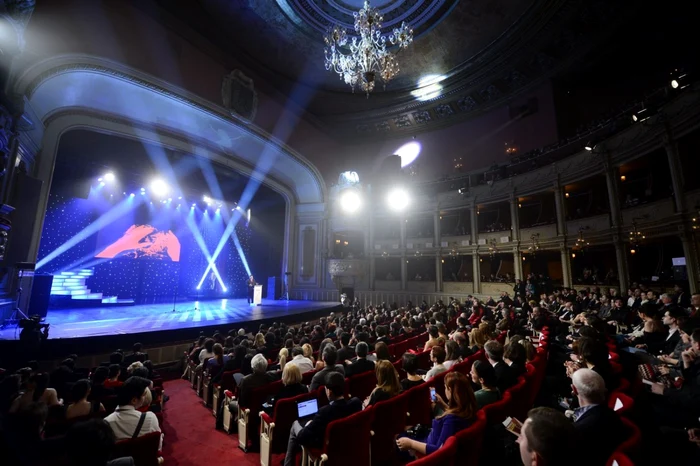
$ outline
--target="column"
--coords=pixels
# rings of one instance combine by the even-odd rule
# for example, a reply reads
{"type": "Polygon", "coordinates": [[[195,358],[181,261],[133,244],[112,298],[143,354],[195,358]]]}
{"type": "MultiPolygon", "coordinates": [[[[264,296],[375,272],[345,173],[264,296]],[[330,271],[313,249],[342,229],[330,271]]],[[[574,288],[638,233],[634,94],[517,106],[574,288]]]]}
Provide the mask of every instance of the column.
{"type": "Polygon", "coordinates": [[[560,243],[560,249],[562,269],[563,286],[568,288],[572,286],[571,272],[571,268],[570,255],[566,243],[560,243]]]}
{"type": "Polygon", "coordinates": [[[401,289],[406,291],[407,287],[407,257],[404,250],[401,255],[401,289]]]}
{"type": "Polygon", "coordinates": [[[681,213],[685,211],[685,202],[683,188],[684,182],[680,159],[678,152],[677,143],[668,137],[664,137],[664,146],[667,156],[672,182],[676,212],[681,213]]]}
{"type": "Polygon", "coordinates": [[[402,219],[399,220],[400,224],[400,247],[401,249],[405,249],[406,245],[407,227],[407,219],[400,218],[402,219]]]}
{"type": "Polygon", "coordinates": [[[372,252],[369,258],[369,288],[372,292],[373,291],[375,290],[376,268],[376,256],[375,258],[372,252]]]}
{"type": "Polygon", "coordinates": [[[688,278],[690,294],[698,293],[698,282],[699,278],[698,271],[698,263],[697,252],[691,232],[681,232],[681,238],[683,247],[684,255],[686,259],[686,267],[688,278]]]}
{"type": "Polygon", "coordinates": [[[479,294],[481,290],[480,285],[480,265],[478,251],[478,225],[477,206],[476,201],[472,201],[470,208],[470,213],[471,227],[470,238],[471,244],[475,246],[474,253],[472,257],[473,269],[473,288],[474,294],[479,294]]]}
{"type": "Polygon", "coordinates": [[[511,229],[512,233],[511,240],[513,244],[514,273],[516,279],[522,279],[523,277],[521,252],[519,251],[520,244],[519,210],[517,197],[513,194],[511,194],[510,199],[511,229]]]}
{"type": "Polygon", "coordinates": [[[436,212],[434,214],[434,247],[439,248],[440,248],[441,243],[441,239],[440,216],[440,212],[439,207],[436,212]]]}
{"type": "Polygon", "coordinates": [[[629,275],[626,246],[622,232],[622,217],[619,199],[619,169],[612,164],[612,161],[609,153],[605,153],[603,162],[610,206],[613,235],[613,242],[616,254],[617,270],[621,295],[626,292],[629,284],[629,275]]]}
{"type": "Polygon", "coordinates": [[[560,184],[558,180],[554,187],[555,203],[557,222],[557,232],[559,236],[566,236],[566,214],[564,192],[564,188],[560,184]]]}
{"type": "Polygon", "coordinates": [[[368,238],[368,246],[366,256],[369,260],[369,289],[373,291],[375,288],[376,273],[375,252],[375,242],[374,238],[375,234],[375,224],[373,212],[370,212],[368,220],[368,231],[369,229],[368,238]]]}
{"type": "Polygon", "coordinates": [[[442,291],[442,283],[443,279],[442,274],[443,270],[442,263],[442,258],[440,253],[437,253],[435,259],[435,270],[436,268],[435,277],[435,291],[439,293],[442,291]]]}

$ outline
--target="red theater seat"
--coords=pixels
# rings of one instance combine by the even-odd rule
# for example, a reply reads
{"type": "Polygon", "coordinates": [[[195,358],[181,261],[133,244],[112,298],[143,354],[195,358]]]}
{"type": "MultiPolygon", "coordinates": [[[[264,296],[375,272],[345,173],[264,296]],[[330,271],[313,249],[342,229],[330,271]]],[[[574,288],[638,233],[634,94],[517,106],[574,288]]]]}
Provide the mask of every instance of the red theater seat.
{"type": "Polygon", "coordinates": [[[468,428],[459,432],[455,436],[457,443],[457,452],[458,464],[461,466],[478,466],[483,444],[484,436],[487,425],[486,415],[482,409],[477,414],[477,420],[468,428]]]}
{"type": "Polygon", "coordinates": [[[377,384],[375,372],[373,370],[353,376],[348,379],[349,383],[347,385],[350,397],[356,397],[362,400],[369,396],[377,384]]]}
{"type": "Polygon", "coordinates": [[[316,398],[320,392],[317,391],[297,396],[297,397],[279,400],[275,405],[274,411],[271,417],[264,412],[260,412],[261,421],[260,438],[260,458],[261,466],[266,466],[271,465],[271,457],[273,453],[282,453],[286,451],[290,431],[292,425],[297,418],[297,403],[316,398]]]}
{"type": "Polygon", "coordinates": [[[452,436],[446,441],[444,445],[430,455],[425,456],[407,464],[410,466],[452,466],[457,464],[462,465],[462,461],[456,462],[457,452],[457,441],[455,436],[452,436]]]}
{"type": "Polygon", "coordinates": [[[154,432],[138,437],[135,439],[123,440],[116,443],[113,449],[113,458],[128,457],[132,457],[136,466],[158,466],[162,460],[158,451],[161,434],[160,432],[154,432]]]}
{"type": "Polygon", "coordinates": [[[408,396],[408,417],[406,423],[407,425],[412,426],[419,424],[426,425],[431,425],[431,412],[430,385],[426,383],[423,383],[405,392],[402,396],[408,396]]]}
{"type": "Polygon", "coordinates": [[[397,459],[395,453],[396,452],[395,441],[396,436],[405,430],[409,398],[404,393],[389,400],[377,403],[373,407],[375,412],[372,427],[374,434],[371,441],[371,456],[373,464],[394,464],[397,459]]]}
{"type": "Polygon", "coordinates": [[[374,413],[373,407],[369,407],[349,417],[331,422],[326,429],[324,445],[322,450],[308,449],[302,446],[302,466],[314,465],[343,466],[349,466],[370,465],[370,448],[372,433],[371,429],[374,413]]]}

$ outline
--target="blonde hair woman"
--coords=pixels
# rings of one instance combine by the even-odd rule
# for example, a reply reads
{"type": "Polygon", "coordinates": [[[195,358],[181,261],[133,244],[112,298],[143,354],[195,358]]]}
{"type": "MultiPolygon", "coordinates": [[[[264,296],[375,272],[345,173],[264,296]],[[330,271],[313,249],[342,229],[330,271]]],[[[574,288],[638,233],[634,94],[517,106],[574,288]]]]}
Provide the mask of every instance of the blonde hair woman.
{"type": "Polygon", "coordinates": [[[368,398],[364,401],[364,407],[370,406],[378,402],[385,401],[395,396],[401,391],[401,387],[398,374],[392,363],[386,360],[378,360],[375,365],[375,375],[377,379],[377,385],[368,398]]]}
{"type": "Polygon", "coordinates": [[[279,352],[278,357],[278,361],[280,366],[280,370],[284,370],[287,361],[289,357],[289,352],[287,348],[282,348],[279,352]]]}
{"type": "Polygon", "coordinates": [[[307,358],[315,365],[315,359],[313,356],[313,350],[312,346],[308,343],[307,343],[302,346],[303,354],[303,356],[307,358]]]}
{"type": "Polygon", "coordinates": [[[254,345],[256,349],[263,347],[265,347],[266,342],[265,341],[264,335],[261,333],[257,333],[255,336],[254,345]]]}
{"type": "Polygon", "coordinates": [[[489,339],[489,324],[485,322],[480,323],[478,328],[473,329],[469,334],[469,339],[470,345],[473,349],[476,348],[475,352],[482,349],[485,344],[489,339]]]}

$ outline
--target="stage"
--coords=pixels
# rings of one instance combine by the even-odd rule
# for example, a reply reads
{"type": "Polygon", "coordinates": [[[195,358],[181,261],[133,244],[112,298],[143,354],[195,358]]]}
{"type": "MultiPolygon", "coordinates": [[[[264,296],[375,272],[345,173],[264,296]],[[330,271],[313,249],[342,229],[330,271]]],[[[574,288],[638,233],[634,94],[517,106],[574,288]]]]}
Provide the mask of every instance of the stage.
{"type": "MultiPolygon", "coordinates": [[[[262,322],[270,323],[275,321],[293,323],[314,319],[326,315],[340,307],[339,303],[333,302],[301,301],[281,301],[263,300],[262,305],[257,306],[249,305],[246,299],[219,299],[207,301],[192,301],[178,302],[173,313],[173,303],[114,307],[59,309],[49,309],[45,322],[50,323],[49,343],[55,340],[96,339],[103,339],[127,341],[123,337],[134,343],[136,334],[141,342],[162,343],[189,338],[195,338],[203,329],[208,335],[216,329],[225,334],[231,329],[243,327],[250,331],[255,331],[262,322]]],[[[18,338],[19,332],[14,326],[0,331],[0,339],[9,340],[18,338]]]]}

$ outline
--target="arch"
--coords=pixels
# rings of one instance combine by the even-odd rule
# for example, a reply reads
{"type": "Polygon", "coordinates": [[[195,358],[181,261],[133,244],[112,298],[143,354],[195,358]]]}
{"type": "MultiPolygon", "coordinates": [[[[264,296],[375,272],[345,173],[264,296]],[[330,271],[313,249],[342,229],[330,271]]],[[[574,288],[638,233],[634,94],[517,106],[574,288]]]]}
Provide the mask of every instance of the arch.
{"type": "Polygon", "coordinates": [[[48,59],[31,66],[18,77],[13,86],[16,93],[25,96],[39,119],[46,125],[54,118],[68,110],[74,113],[82,111],[130,121],[140,128],[170,132],[189,139],[195,146],[204,145],[212,151],[232,160],[239,160],[253,168],[252,173],[275,190],[284,185],[297,204],[324,203],[327,195],[325,184],[319,172],[309,161],[269,133],[230,114],[222,107],[156,78],[113,61],[97,57],[80,55],[65,55],[48,59]],[[268,178],[275,183],[268,183],[268,178]]]}

